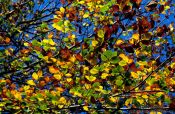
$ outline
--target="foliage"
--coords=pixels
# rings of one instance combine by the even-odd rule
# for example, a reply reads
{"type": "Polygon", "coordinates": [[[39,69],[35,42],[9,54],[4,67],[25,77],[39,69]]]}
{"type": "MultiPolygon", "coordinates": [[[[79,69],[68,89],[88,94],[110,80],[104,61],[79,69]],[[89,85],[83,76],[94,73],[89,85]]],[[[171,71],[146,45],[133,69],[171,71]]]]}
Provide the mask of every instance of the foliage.
{"type": "Polygon", "coordinates": [[[0,4],[0,89],[0,110],[19,113],[56,113],[60,112],[64,113],[83,112],[99,113],[99,111],[115,113],[116,111],[120,112],[123,108],[130,109],[149,108],[151,107],[163,109],[168,107],[170,109],[175,109],[173,97],[169,94],[175,89],[175,53],[174,7],[175,5],[172,0],[162,0],[149,2],[145,0],[59,0],[38,0],[38,2],[31,0],[21,0],[14,2],[10,0],[3,0],[0,4]]]}

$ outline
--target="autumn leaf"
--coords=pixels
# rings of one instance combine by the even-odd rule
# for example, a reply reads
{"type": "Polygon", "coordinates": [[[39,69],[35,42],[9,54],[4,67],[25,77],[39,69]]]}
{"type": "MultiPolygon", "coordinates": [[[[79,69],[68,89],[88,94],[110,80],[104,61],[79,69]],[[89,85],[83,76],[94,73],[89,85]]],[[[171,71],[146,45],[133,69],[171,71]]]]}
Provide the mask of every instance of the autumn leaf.
{"type": "Polygon", "coordinates": [[[131,72],[131,76],[134,78],[139,78],[138,74],[134,72],[131,72]]]}
{"type": "Polygon", "coordinates": [[[49,40],[50,39],[53,38],[54,33],[52,32],[51,31],[48,35],[49,40]]]}
{"type": "Polygon", "coordinates": [[[99,71],[96,69],[94,68],[90,70],[90,73],[93,74],[97,74],[99,71]]]}
{"type": "Polygon", "coordinates": [[[83,106],[83,108],[85,111],[89,111],[89,110],[88,106],[83,106]]]}
{"type": "Polygon", "coordinates": [[[55,74],[55,73],[59,73],[59,69],[53,66],[48,66],[49,70],[50,73],[55,74]]]}
{"type": "Polygon", "coordinates": [[[29,80],[28,79],[27,84],[34,86],[36,85],[34,81],[33,80],[29,80]]]}
{"type": "Polygon", "coordinates": [[[62,76],[63,75],[59,73],[57,74],[52,75],[58,80],[61,80],[62,76]]]}
{"type": "Polygon", "coordinates": [[[103,38],[104,38],[104,34],[105,34],[103,30],[101,28],[100,31],[99,29],[97,33],[98,37],[103,38]]]}
{"type": "Polygon", "coordinates": [[[96,77],[92,76],[85,76],[85,77],[88,81],[92,82],[96,80],[96,77]]]}

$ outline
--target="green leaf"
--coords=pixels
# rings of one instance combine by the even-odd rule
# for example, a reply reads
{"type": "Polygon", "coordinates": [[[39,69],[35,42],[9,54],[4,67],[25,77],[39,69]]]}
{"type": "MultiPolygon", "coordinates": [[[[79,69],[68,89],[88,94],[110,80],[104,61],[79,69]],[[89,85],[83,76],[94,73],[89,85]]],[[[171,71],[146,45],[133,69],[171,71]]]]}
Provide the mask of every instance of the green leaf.
{"type": "Polygon", "coordinates": [[[41,46],[40,42],[39,42],[35,39],[33,40],[32,41],[32,45],[35,46],[41,46]]]}
{"type": "Polygon", "coordinates": [[[115,81],[115,84],[119,86],[121,86],[123,84],[123,80],[119,79],[115,81]]]}
{"type": "Polygon", "coordinates": [[[100,84],[99,82],[95,82],[92,86],[95,88],[101,85],[100,84]]]}
{"type": "Polygon", "coordinates": [[[112,58],[110,62],[113,64],[115,64],[119,62],[121,60],[119,58],[115,57],[116,58],[112,58]]]}
{"type": "Polygon", "coordinates": [[[120,66],[124,66],[128,64],[123,60],[122,59],[119,63],[120,66]]]}
{"type": "Polygon", "coordinates": [[[109,8],[106,4],[105,6],[104,6],[99,10],[103,13],[104,13],[109,10],[109,8]]]}
{"type": "Polygon", "coordinates": [[[101,57],[102,61],[107,61],[108,60],[106,56],[102,54],[101,57]]]}
{"type": "Polygon", "coordinates": [[[98,37],[103,38],[104,38],[104,33],[105,35],[104,30],[100,29],[97,33],[98,37]]]}

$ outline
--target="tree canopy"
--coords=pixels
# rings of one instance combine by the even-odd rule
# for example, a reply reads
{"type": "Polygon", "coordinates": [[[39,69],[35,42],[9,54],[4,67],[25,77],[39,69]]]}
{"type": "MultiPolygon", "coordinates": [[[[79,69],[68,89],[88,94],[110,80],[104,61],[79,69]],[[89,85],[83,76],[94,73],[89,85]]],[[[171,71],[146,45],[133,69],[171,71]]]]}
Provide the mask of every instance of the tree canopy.
{"type": "Polygon", "coordinates": [[[175,50],[175,20],[175,3],[171,0],[79,0],[0,0],[0,93],[0,111],[4,112],[23,113],[78,113],[82,112],[87,113],[122,113],[123,110],[130,110],[138,114],[140,110],[153,110],[149,113],[156,110],[174,110],[175,108],[175,50]]]}

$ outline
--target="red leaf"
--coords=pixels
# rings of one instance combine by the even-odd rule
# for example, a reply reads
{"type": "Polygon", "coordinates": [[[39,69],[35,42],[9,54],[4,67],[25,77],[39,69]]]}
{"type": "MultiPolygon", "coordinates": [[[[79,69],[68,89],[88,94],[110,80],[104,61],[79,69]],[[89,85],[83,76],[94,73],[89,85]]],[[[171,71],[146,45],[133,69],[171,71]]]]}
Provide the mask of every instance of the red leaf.
{"type": "Polygon", "coordinates": [[[78,53],[79,54],[75,54],[77,55],[75,56],[78,61],[83,62],[84,61],[82,56],[78,53]]]}
{"type": "Polygon", "coordinates": [[[125,5],[123,8],[123,12],[129,12],[131,9],[132,8],[128,5],[125,5]]]}
{"type": "Polygon", "coordinates": [[[68,59],[70,57],[71,53],[69,49],[65,48],[63,49],[61,49],[60,52],[62,58],[64,59],[68,59]]]}
{"type": "Polygon", "coordinates": [[[92,95],[90,99],[90,100],[92,103],[96,103],[96,101],[94,97],[92,95]]]}
{"type": "Polygon", "coordinates": [[[113,5],[112,8],[113,12],[115,12],[119,11],[119,6],[117,5],[113,5]]]}
{"type": "Polygon", "coordinates": [[[59,1],[63,4],[65,4],[65,0],[61,0],[59,1]]]}

